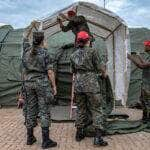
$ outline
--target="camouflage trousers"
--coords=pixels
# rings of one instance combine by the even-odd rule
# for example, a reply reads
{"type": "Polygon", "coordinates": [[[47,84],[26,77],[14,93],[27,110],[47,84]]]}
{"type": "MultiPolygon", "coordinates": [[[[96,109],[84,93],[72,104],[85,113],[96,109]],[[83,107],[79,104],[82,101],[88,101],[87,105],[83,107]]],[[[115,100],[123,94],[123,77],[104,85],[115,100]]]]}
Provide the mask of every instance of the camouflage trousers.
{"type": "MultiPolygon", "coordinates": [[[[24,99],[23,111],[23,115],[25,119],[25,123],[26,123],[27,113],[27,105],[26,96],[26,92],[24,88],[21,88],[24,90],[20,90],[23,92],[21,92],[24,99]]],[[[37,116],[39,114],[39,110],[37,109],[37,116]]],[[[38,108],[38,103],[36,107],[37,108],[38,108]]]]}
{"type": "Polygon", "coordinates": [[[38,84],[34,82],[33,83],[29,83],[25,84],[26,94],[26,105],[24,109],[25,110],[26,126],[28,128],[35,127],[37,123],[37,117],[39,114],[41,125],[41,127],[49,127],[50,123],[50,102],[52,101],[53,97],[52,93],[49,87],[41,84],[38,84]]]}
{"type": "Polygon", "coordinates": [[[142,100],[141,98],[142,103],[143,113],[147,114],[147,118],[148,116],[150,119],[150,91],[148,90],[142,89],[142,100]]]}
{"type": "Polygon", "coordinates": [[[83,128],[87,127],[88,123],[90,123],[92,121],[94,127],[96,128],[103,129],[104,119],[104,117],[102,111],[102,104],[101,106],[102,99],[102,95],[99,93],[96,94],[92,93],[75,93],[75,102],[77,106],[77,115],[75,125],[78,128],[83,128]]]}
{"type": "MultiPolygon", "coordinates": [[[[27,102],[25,98],[24,99],[23,111],[23,115],[25,119],[25,124],[27,120],[27,102]]],[[[38,103],[36,104],[37,106],[36,105],[37,110],[36,108],[37,112],[36,113],[38,117],[39,112],[38,107],[38,103]]]]}

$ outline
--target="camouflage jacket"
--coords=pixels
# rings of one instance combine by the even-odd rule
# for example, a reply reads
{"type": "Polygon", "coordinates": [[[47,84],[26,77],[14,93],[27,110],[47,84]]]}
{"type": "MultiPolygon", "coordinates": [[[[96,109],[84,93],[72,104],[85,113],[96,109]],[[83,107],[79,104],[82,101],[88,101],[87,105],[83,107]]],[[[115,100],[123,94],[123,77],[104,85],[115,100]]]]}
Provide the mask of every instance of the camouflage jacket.
{"type": "Polygon", "coordinates": [[[85,31],[89,33],[91,35],[87,22],[87,21],[84,16],[76,16],[72,17],[68,24],[66,25],[68,26],[63,26],[62,29],[63,32],[68,32],[66,31],[72,30],[72,31],[75,35],[80,31],[85,31]]]}
{"type": "MultiPolygon", "coordinates": [[[[146,68],[143,69],[142,78],[142,88],[149,91],[150,93],[150,67],[146,68]]],[[[147,53],[145,57],[145,61],[150,63],[150,52],[148,53],[147,53]]]]}
{"type": "Polygon", "coordinates": [[[32,56],[31,53],[31,47],[30,47],[26,49],[22,57],[22,64],[24,72],[25,80],[32,81],[36,81],[34,80],[46,78],[48,79],[47,75],[47,71],[53,69],[53,66],[51,62],[51,59],[46,49],[41,48],[37,48],[37,54],[32,56]]]}
{"type": "Polygon", "coordinates": [[[82,49],[79,49],[72,54],[71,59],[71,65],[72,71],[75,75],[75,92],[84,92],[99,93],[100,91],[100,86],[98,82],[98,78],[97,74],[99,74],[102,66],[103,64],[103,62],[101,58],[96,50],[89,47],[86,47],[82,49]]]}

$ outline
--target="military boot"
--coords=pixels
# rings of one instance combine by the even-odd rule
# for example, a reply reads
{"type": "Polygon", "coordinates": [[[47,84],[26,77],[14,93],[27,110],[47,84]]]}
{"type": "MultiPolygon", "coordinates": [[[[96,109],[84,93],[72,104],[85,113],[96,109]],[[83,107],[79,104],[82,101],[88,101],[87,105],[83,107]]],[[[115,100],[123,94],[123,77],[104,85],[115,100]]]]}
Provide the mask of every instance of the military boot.
{"type": "Polygon", "coordinates": [[[49,138],[49,128],[48,127],[44,127],[43,129],[42,127],[42,140],[43,140],[42,144],[42,148],[45,149],[52,147],[56,147],[57,146],[57,142],[53,141],[49,138]]]}
{"type": "Polygon", "coordinates": [[[75,137],[77,142],[79,142],[85,138],[85,136],[84,129],[82,128],[77,128],[76,137],[75,137]]]}
{"type": "Polygon", "coordinates": [[[109,144],[107,142],[103,140],[102,135],[102,130],[98,129],[95,130],[96,132],[94,139],[94,145],[97,146],[106,146],[109,144]]]}
{"type": "Polygon", "coordinates": [[[27,128],[27,145],[31,145],[36,142],[36,139],[33,134],[33,128],[27,128]]]}

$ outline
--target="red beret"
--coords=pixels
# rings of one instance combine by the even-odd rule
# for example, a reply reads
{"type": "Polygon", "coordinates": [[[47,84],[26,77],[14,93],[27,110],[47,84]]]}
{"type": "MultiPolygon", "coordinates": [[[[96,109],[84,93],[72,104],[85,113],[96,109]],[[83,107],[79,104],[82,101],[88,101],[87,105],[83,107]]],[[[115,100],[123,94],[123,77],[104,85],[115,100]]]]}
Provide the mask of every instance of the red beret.
{"type": "Polygon", "coordinates": [[[77,35],[77,41],[82,40],[89,40],[90,37],[88,33],[84,31],[80,31],[77,35]]]}
{"type": "Polygon", "coordinates": [[[76,12],[73,10],[69,10],[67,13],[69,17],[72,17],[76,15],[76,12]]]}
{"type": "Polygon", "coordinates": [[[150,46],[150,41],[144,41],[144,46],[150,46]]]}

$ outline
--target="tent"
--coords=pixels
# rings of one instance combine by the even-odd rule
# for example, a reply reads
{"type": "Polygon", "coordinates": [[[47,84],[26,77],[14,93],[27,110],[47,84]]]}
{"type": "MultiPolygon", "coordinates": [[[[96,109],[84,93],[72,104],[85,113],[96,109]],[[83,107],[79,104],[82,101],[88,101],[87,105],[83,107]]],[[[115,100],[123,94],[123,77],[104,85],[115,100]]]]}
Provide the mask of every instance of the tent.
{"type": "MultiPolygon", "coordinates": [[[[63,89],[63,91],[59,92],[64,94],[59,97],[65,99],[70,99],[70,97],[63,97],[67,91],[70,96],[70,90],[65,90],[70,88],[70,74],[68,70],[68,65],[67,63],[70,58],[65,56],[74,51],[74,47],[63,48],[67,45],[74,42],[74,36],[72,32],[62,33],[56,20],[57,16],[60,12],[65,13],[72,8],[76,9],[78,15],[83,15],[87,18],[90,29],[96,40],[94,43],[94,47],[98,49],[101,55],[103,56],[107,63],[108,72],[109,74],[114,91],[115,98],[118,102],[120,99],[123,105],[127,101],[128,79],[128,75],[129,73],[127,60],[126,56],[127,50],[130,50],[129,37],[128,33],[128,29],[124,21],[119,17],[113,13],[103,8],[97,6],[93,4],[84,2],[77,2],[66,8],[55,13],[49,17],[44,19],[40,20],[42,28],[45,32],[45,34],[48,40],[50,54],[53,54],[54,58],[59,58],[56,60],[61,60],[61,62],[57,62],[57,66],[59,63],[59,80],[62,81],[58,83],[60,87],[59,89],[63,89]],[[59,59],[61,53],[63,54],[64,60],[59,59]],[[66,76],[64,79],[64,72],[66,76]]],[[[22,47],[23,29],[13,30],[11,27],[8,31],[4,31],[5,26],[0,30],[6,34],[2,39],[2,44],[0,56],[2,61],[1,66],[1,85],[0,103],[10,105],[14,103],[15,97],[21,83],[19,82],[20,76],[19,72],[20,66],[20,62],[22,47]]],[[[64,23],[68,23],[65,20],[64,23]]]]}
{"type": "MultiPolygon", "coordinates": [[[[57,21],[57,16],[61,13],[65,13],[70,9],[75,9],[78,15],[82,15],[86,17],[91,31],[94,36],[96,40],[93,47],[97,48],[100,52],[106,59],[104,60],[108,60],[107,65],[109,75],[111,80],[112,86],[114,90],[114,94],[116,101],[121,101],[122,104],[125,105],[127,99],[127,95],[129,79],[129,65],[126,57],[127,51],[130,51],[128,28],[124,21],[118,16],[111,12],[103,8],[98,6],[91,3],[83,2],[78,2],[73,4],[68,7],[61,10],[55,13],[49,17],[40,20],[42,28],[45,32],[45,34],[48,39],[51,52],[57,51],[59,48],[70,43],[74,43],[74,35],[70,32],[66,33],[62,33],[57,21]],[[104,45],[106,45],[105,49],[100,49],[105,47],[100,47],[100,41],[103,41],[104,45]]],[[[67,22],[65,19],[64,21],[65,25],[67,22]]]]}
{"type": "MultiPolygon", "coordinates": [[[[49,46],[49,50],[50,54],[54,54],[57,58],[57,65],[59,65],[59,71],[58,78],[59,89],[58,93],[60,98],[64,99],[63,103],[70,99],[70,97],[66,98],[65,99],[64,95],[70,95],[71,80],[71,76],[69,68],[69,56],[74,50],[70,43],[74,42],[74,35],[70,32],[65,33],[61,32],[57,24],[56,19],[57,14],[61,12],[65,12],[69,9],[73,7],[77,9],[78,14],[83,14],[88,18],[90,27],[96,39],[93,47],[99,48],[100,54],[104,56],[104,59],[109,60],[108,65],[108,69],[116,96],[117,96],[118,90],[122,87],[121,91],[123,92],[125,88],[124,86],[120,86],[126,81],[122,80],[121,84],[117,83],[122,79],[117,77],[118,73],[116,71],[121,64],[117,63],[113,64],[113,61],[118,60],[119,56],[123,55],[119,54],[127,51],[118,50],[114,53],[112,49],[110,49],[113,43],[111,43],[113,35],[115,36],[122,31],[124,36],[118,37],[121,38],[126,37],[125,44],[128,40],[128,34],[124,33],[129,31],[123,21],[117,16],[109,11],[92,4],[82,2],[78,2],[58,12],[47,18],[40,20],[43,24],[43,28],[48,39],[49,46]],[[103,19],[104,16],[108,16],[108,18],[106,17],[109,21],[114,19],[115,20],[113,24],[117,24],[116,22],[121,25],[111,34],[107,40],[106,35],[101,35],[105,30],[98,26],[109,26],[104,25],[107,20],[103,19]],[[100,24],[91,25],[90,21],[94,21],[100,24]],[[109,43],[107,45],[109,51],[106,51],[105,43],[109,43]],[[120,80],[116,82],[113,78],[115,74],[116,78],[120,80]],[[113,83],[115,83],[117,89],[115,89],[113,83]],[[66,47],[64,46],[70,44],[70,46],[66,47]],[[116,58],[110,57],[116,55],[116,58]],[[117,68],[114,71],[113,67],[117,68]],[[106,59],[107,54],[108,58],[106,59]],[[103,32],[99,32],[102,30],[103,32]]],[[[5,25],[0,27],[0,105],[16,105],[16,94],[19,90],[21,85],[20,80],[20,68],[22,48],[23,33],[25,29],[14,29],[9,25],[5,25]]],[[[132,64],[131,67],[131,79],[129,88],[127,105],[132,106],[139,102],[140,93],[141,71],[132,64]]],[[[142,45],[143,41],[150,38],[150,30],[143,28],[139,28],[135,29],[130,29],[131,50],[143,53],[143,49],[142,45]]],[[[126,80],[127,70],[120,70],[124,72],[121,77],[124,75],[126,80]]],[[[122,99],[119,94],[119,97],[116,99],[122,99]]],[[[127,101],[124,98],[123,102],[127,101]]],[[[118,42],[120,45],[120,38],[118,42]]],[[[128,44],[123,46],[130,46],[128,44]]],[[[110,26],[111,30],[114,29],[110,26]]],[[[118,46],[114,44],[114,47],[118,46]]],[[[106,33],[108,34],[108,30],[106,33]]],[[[125,95],[121,95],[123,97],[125,95]]]]}

